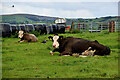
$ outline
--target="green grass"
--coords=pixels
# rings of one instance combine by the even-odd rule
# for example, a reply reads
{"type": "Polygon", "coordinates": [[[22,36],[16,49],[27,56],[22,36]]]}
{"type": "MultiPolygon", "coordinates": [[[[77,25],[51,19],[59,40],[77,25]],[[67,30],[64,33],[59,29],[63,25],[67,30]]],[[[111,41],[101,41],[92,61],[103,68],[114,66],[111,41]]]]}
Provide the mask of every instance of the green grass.
{"type": "Polygon", "coordinates": [[[98,40],[98,42],[107,46],[110,47],[111,51],[111,55],[110,56],[106,56],[88,57],[82,58],[82,57],[66,56],[59,56],[59,54],[58,52],[53,56],[48,53],[52,50],[53,50],[51,41],[49,41],[45,44],[43,44],[40,42],[46,39],[48,40],[47,37],[51,35],[41,35],[38,37],[39,41],[35,43],[30,43],[26,42],[22,43],[15,43],[20,39],[16,38],[3,38],[2,55],[2,77],[5,78],[48,78],[46,77],[53,78],[113,78],[118,76],[118,33],[81,33],[73,34],[67,33],[65,34],[59,34],[61,35],[65,36],[63,37],[72,36],[82,38],[90,40],[98,40]]]}

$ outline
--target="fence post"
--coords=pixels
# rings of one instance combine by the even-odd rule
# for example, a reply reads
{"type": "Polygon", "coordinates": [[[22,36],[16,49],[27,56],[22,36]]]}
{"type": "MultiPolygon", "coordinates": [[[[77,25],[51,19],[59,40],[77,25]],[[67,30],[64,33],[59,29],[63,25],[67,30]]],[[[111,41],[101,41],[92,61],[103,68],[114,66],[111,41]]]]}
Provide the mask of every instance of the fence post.
{"type": "Polygon", "coordinates": [[[108,23],[108,33],[109,31],[109,21],[108,23]]]}
{"type": "MultiPolygon", "coordinates": [[[[92,33],[92,30],[94,30],[92,29],[93,27],[91,26],[91,33],[92,33]]],[[[91,24],[92,25],[92,24],[91,24]]]]}
{"type": "Polygon", "coordinates": [[[112,21],[112,32],[115,32],[115,21],[112,21]]]}
{"type": "Polygon", "coordinates": [[[80,30],[80,23],[78,24],[79,26],[79,32],[80,30]]]}
{"type": "Polygon", "coordinates": [[[109,23],[109,32],[111,32],[111,20],[109,23]]]}
{"type": "Polygon", "coordinates": [[[117,24],[116,20],[115,23],[115,31],[116,33],[117,24]]]}
{"type": "Polygon", "coordinates": [[[102,29],[102,23],[101,26],[101,33],[102,31],[103,27],[102,29]]]}

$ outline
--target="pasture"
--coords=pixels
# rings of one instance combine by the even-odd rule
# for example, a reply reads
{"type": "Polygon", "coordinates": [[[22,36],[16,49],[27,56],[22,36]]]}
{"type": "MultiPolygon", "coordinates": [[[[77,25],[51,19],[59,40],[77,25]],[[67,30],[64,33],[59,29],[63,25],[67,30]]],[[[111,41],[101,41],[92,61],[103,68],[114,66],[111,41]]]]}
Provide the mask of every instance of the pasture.
{"type": "Polygon", "coordinates": [[[66,37],[70,36],[82,38],[90,40],[96,40],[100,43],[105,45],[106,46],[110,47],[111,51],[111,55],[107,56],[86,57],[82,57],[66,56],[59,56],[59,54],[57,51],[53,56],[48,53],[53,50],[52,45],[52,41],[47,41],[47,43],[46,44],[40,43],[44,40],[48,40],[47,36],[53,36],[53,34],[45,35],[41,35],[38,37],[39,41],[35,43],[30,43],[26,42],[20,43],[15,43],[20,39],[16,38],[3,38],[2,49],[2,77],[5,78],[113,78],[118,77],[118,33],[81,33],[73,34],[68,33],[64,34],[58,34],[63,36],[66,37]]]}

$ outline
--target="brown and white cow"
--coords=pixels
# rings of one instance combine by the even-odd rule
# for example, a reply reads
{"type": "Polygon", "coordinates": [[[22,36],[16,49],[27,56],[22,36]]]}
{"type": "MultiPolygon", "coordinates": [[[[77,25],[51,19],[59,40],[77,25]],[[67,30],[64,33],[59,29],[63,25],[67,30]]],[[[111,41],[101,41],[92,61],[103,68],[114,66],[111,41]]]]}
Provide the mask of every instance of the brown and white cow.
{"type": "Polygon", "coordinates": [[[88,40],[79,38],[71,37],[62,38],[64,37],[62,36],[58,36],[57,34],[52,37],[48,37],[51,38],[53,41],[53,48],[56,48],[54,50],[50,52],[53,56],[54,52],[58,51],[60,53],[60,57],[62,55],[68,55],[66,54],[72,55],[73,53],[77,53],[81,55],[84,53],[89,53],[87,52],[93,51],[94,55],[102,55],[100,56],[106,55],[110,55],[110,48],[107,47],[99,43],[97,40],[93,41],[88,40]],[[88,47],[92,48],[88,51],[85,51],[89,49],[90,48],[88,47]]]}
{"type": "Polygon", "coordinates": [[[24,31],[19,31],[18,39],[19,37],[21,40],[17,42],[37,42],[38,41],[37,37],[33,34],[24,33],[24,31]]]}

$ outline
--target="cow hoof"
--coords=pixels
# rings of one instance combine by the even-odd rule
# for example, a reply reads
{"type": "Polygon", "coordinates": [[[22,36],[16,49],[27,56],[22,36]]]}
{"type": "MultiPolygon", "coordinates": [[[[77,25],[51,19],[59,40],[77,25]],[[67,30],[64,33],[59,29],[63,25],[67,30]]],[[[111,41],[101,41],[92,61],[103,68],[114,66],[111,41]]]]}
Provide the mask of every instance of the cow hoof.
{"type": "Polygon", "coordinates": [[[55,55],[54,54],[51,50],[50,53],[51,55],[55,55]]]}
{"type": "Polygon", "coordinates": [[[20,43],[18,42],[20,41],[16,42],[14,43],[20,43]]]}

